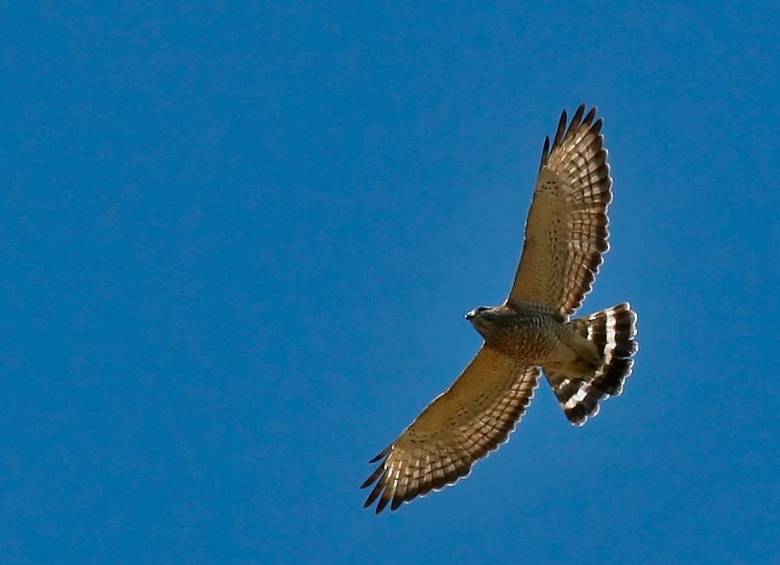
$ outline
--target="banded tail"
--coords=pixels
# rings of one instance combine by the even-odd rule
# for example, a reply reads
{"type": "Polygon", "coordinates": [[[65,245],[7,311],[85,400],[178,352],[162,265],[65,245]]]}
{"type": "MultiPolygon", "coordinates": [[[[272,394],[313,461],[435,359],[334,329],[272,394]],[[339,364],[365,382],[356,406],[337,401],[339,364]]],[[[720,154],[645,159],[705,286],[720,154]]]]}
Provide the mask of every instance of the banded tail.
{"type": "Polygon", "coordinates": [[[589,417],[594,417],[599,411],[599,402],[607,397],[621,395],[625,381],[630,375],[634,362],[633,358],[638,350],[636,323],[637,316],[628,303],[623,303],[596,313],[586,318],[574,320],[567,323],[574,327],[575,332],[595,345],[599,360],[595,368],[584,374],[566,374],[566,372],[545,370],[547,378],[567,417],[573,424],[579,426],[584,425],[589,417]]]}

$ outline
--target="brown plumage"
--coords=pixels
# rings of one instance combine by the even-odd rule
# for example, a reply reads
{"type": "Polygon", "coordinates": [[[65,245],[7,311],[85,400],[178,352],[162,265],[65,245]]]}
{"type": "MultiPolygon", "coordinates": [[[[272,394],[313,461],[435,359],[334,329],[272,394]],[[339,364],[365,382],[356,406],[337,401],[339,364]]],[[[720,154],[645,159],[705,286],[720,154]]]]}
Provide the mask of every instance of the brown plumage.
{"type": "Polygon", "coordinates": [[[545,141],[538,180],[526,228],[526,237],[522,256],[509,299],[515,302],[539,303],[557,307],[560,318],[565,319],[580,306],[585,295],[589,292],[602,261],[602,254],[609,249],[607,208],[612,198],[611,188],[612,182],[601,130],[603,123],[600,118],[594,122],[595,108],[583,119],[584,106],[579,106],[566,132],[566,111],[562,113],[552,147],[548,151],[549,137],[545,141]]]}
{"type": "Polygon", "coordinates": [[[585,107],[580,105],[569,124],[564,110],[552,142],[546,137],[536,187],[526,227],[526,235],[521,260],[507,301],[498,307],[474,309],[466,316],[485,340],[482,349],[448,390],[434,400],[390,446],[370,461],[379,465],[361,487],[372,487],[364,506],[375,504],[377,514],[389,504],[392,510],[416,497],[451,484],[468,475],[474,463],[506,441],[530,403],[543,368],[568,420],[579,426],[597,413],[599,401],[621,392],[638,347],[636,340],[636,315],[626,303],[578,320],[569,320],[591,288],[609,243],[607,209],[612,197],[612,182],[601,132],[603,120],[597,119],[595,107],[585,114],[585,107]]]}

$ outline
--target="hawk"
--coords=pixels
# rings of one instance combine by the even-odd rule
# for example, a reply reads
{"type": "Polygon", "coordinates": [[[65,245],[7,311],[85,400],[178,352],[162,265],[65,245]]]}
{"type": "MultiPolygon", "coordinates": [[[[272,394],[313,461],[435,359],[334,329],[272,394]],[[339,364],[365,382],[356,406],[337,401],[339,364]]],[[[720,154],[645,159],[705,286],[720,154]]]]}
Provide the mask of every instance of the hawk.
{"type": "Polygon", "coordinates": [[[484,340],[481,349],[450,388],[434,400],[393,443],[370,461],[379,465],[360,488],[374,486],[363,505],[367,508],[377,501],[377,515],[389,504],[392,510],[413,499],[452,484],[469,474],[473,464],[506,441],[529,405],[542,371],[570,422],[579,427],[598,413],[600,400],[621,394],[625,380],[630,374],[638,347],[636,339],[636,314],[626,302],[583,318],[571,319],[591,287],[609,245],[607,209],[612,197],[612,183],[602,131],[603,120],[581,105],[567,125],[567,113],[563,111],[553,141],[545,138],[536,185],[527,221],[521,259],[507,300],[499,306],[475,308],[465,315],[484,340]]]}

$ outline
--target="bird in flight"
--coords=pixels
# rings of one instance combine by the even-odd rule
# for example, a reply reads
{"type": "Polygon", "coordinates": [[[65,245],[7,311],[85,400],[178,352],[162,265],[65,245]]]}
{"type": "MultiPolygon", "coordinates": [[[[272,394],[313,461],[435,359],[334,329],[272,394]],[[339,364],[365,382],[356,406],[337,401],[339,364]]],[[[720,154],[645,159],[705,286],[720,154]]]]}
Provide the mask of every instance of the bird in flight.
{"type": "Polygon", "coordinates": [[[571,318],[590,290],[609,245],[607,208],[612,198],[612,183],[602,131],[603,121],[582,104],[567,125],[567,112],[562,113],[553,141],[545,138],[538,176],[526,225],[523,253],[507,300],[499,306],[475,308],[465,316],[485,340],[480,350],[451,387],[428,405],[394,442],[369,462],[379,464],[361,488],[373,487],[363,506],[375,504],[377,515],[389,504],[392,511],[413,499],[452,484],[469,474],[474,463],[505,442],[529,405],[542,371],[570,422],[579,427],[598,413],[600,400],[621,394],[625,380],[630,374],[638,348],[635,313],[627,302],[581,318],[571,318]]]}

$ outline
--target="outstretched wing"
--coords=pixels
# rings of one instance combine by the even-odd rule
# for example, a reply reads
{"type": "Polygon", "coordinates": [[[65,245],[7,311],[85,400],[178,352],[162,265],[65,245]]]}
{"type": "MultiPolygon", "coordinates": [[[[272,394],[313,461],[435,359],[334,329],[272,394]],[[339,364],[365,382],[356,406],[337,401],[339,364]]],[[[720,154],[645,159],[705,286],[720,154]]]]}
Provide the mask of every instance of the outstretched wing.
{"type": "Polygon", "coordinates": [[[449,389],[433,401],[391,445],[370,462],[380,464],[361,488],[377,483],[365,501],[365,508],[377,501],[376,513],[381,512],[389,502],[392,510],[416,497],[451,484],[468,475],[473,464],[506,441],[531,401],[540,373],[538,368],[521,364],[485,345],[449,389]]]}
{"type": "Polygon", "coordinates": [[[585,295],[589,292],[602,261],[602,254],[608,250],[608,224],[607,209],[612,197],[611,189],[612,185],[606,151],[603,146],[602,119],[594,120],[597,111],[594,107],[583,119],[584,105],[578,108],[568,128],[566,111],[562,114],[552,146],[546,137],[537,182],[527,222],[523,252],[509,297],[511,303],[533,302],[551,307],[562,319],[566,319],[580,306],[585,295]]]}

